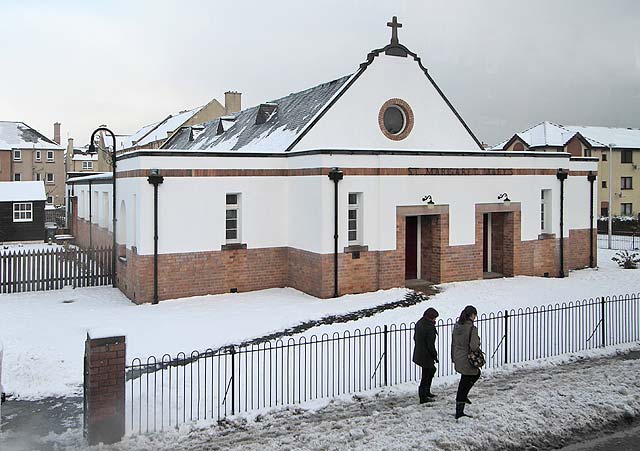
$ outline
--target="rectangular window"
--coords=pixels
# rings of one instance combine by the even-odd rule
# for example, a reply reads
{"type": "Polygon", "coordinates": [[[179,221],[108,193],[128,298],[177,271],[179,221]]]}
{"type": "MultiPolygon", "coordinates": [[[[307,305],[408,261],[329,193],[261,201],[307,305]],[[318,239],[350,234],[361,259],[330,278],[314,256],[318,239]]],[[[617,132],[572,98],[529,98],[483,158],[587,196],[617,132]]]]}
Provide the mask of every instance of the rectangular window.
{"type": "Polygon", "coordinates": [[[348,193],[348,243],[351,245],[358,245],[362,244],[362,229],[361,225],[362,211],[361,212],[362,204],[362,193],[348,193]]]}
{"type": "Polygon", "coordinates": [[[592,155],[592,150],[589,148],[585,148],[584,151],[584,157],[591,157],[592,155]]]}
{"type": "Polygon", "coordinates": [[[48,194],[46,201],[47,204],[53,204],[53,196],[49,195],[48,194]]]}
{"type": "Polygon", "coordinates": [[[624,216],[632,216],[633,212],[632,211],[632,203],[621,203],[621,215],[624,216]]]}
{"type": "Polygon", "coordinates": [[[239,225],[240,221],[240,194],[236,193],[232,193],[230,194],[226,194],[226,208],[225,231],[225,239],[227,244],[238,243],[240,242],[240,229],[239,225]]]}
{"type": "Polygon", "coordinates": [[[15,173],[14,176],[14,181],[21,181],[21,174],[19,173],[15,173]]]}
{"type": "Polygon", "coordinates": [[[602,188],[607,188],[607,181],[604,180],[600,183],[602,183],[602,188]]]}
{"type": "Polygon", "coordinates": [[[621,189],[624,190],[631,190],[632,188],[632,177],[621,177],[621,189]]]}
{"type": "Polygon", "coordinates": [[[93,168],[93,163],[90,161],[83,161],[82,164],[82,169],[85,170],[92,170],[93,168]]]}
{"type": "Polygon", "coordinates": [[[47,151],[47,162],[54,162],[54,151],[47,151]]]}
{"type": "Polygon", "coordinates": [[[49,184],[53,184],[54,182],[54,174],[52,173],[46,173],[46,183],[49,184]]]}
{"type": "Polygon", "coordinates": [[[36,178],[36,181],[41,181],[42,179],[42,174],[38,172],[38,173],[35,174],[36,178]]]}
{"type": "Polygon", "coordinates": [[[16,161],[22,161],[21,154],[21,150],[17,150],[17,149],[13,151],[13,160],[16,161]]]}
{"type": "Polygon", "coordinates": [[[551,233],[551,202],[552,190],[546,189],[541,191],[541,206],[540,223],[541,233],[551,233]]]}
{"type": "Polygon", "coordinates": [[[607,161],[607,155],[604,150],[601,157],[601,161],[607,161]]]}
{"type": "Polygon", "coordinates": [[[41,151],[37,150],[35,153],[35,161],[40,162],[41,160],[41,151]]]}
{"type": "Polygon", "coordinates": [[[630,150],[622,150],[621,153],[621,163],[626,163],[628,164],[633,163],[632,151],[630,150]]]}
{"type": "Polygon", "coordinates": [[[601,206],[601,212],[600,216],[603,217],[608,217],[608,207],[601,206]]]}
{"type": "Polygon", "coordinates": [[[13,222],[33,222],[33,207],[32,203],[13,203],[13,222]]]}

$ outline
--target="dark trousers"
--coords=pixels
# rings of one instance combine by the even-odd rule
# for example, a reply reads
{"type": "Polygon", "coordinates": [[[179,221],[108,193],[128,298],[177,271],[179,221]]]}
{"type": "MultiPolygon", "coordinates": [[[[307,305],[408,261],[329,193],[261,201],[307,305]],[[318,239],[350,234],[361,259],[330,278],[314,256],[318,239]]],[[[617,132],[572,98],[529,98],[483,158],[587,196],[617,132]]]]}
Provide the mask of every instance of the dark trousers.
{"type": "Polygon", "coordinates": [[[422,367],[422,375],[420,384],[418,390],[419,395],[419,399],[422,401],[426,400],[427,396],[426,395],[431,392],[431,387],[432,381],[436,372],[436,367],[422,367]]]}
{"type": "Polygon", "coordinates": [[[473,386],[480,377],[480,372],[476,375],[461,375],[461,377],[458,388],[456,399],[457,402],[463,402],[467,398],[470,391],[473,386]]]}

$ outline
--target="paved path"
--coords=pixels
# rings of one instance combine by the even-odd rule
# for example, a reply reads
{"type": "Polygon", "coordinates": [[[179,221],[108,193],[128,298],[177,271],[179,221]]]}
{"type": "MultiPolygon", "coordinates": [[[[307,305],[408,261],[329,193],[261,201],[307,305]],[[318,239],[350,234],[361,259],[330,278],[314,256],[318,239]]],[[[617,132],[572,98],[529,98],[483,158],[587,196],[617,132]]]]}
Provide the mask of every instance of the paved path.
{"type": "Polygon", "coordinates": [[[627,429],[602,437],[562,448],[560,451],[638,451],[640,448],[640,425],[634,424],[627,429]]]}

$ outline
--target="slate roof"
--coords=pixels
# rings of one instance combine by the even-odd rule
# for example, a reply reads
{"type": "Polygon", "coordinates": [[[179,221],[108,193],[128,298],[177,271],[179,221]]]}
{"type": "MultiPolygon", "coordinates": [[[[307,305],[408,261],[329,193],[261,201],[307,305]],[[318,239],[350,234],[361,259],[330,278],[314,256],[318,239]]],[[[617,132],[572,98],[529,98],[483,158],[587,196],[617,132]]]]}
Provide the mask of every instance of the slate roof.
{"type": "Polygon", "coordinates": [[[263,108],[259,105],[235,113],[233,122],[229,116],[210,121],[200,126],[184,127],[175,133],[161,148],[168,149],[224,151],[267,152],[283,152],[288,148],[307,125],[345,84],[351,75],[343,77],[263,104],[263,108]],[[256,118],[259,111],[266,120],[262,123],[256,124],[256,118]],[[224,128],[224,132],[218,135],[219,127],[224,128]],[[270,113],[273,104],[277,105],[274,112],[270,113]]]}
{"type": "MultiPolygon", "coordinates": [[[[590,126],[583,126],[561,125],[545,121],[517,134],[530,148],[541,147],[562,147],[572,138],[578,133],[584,137],[593,147],[607,147],[609,143],[615,143],[617,148],[640,149],[640,129],[590,126]]],[[[501,150],[511,139],[511,138],[493,147],[492,150],[501,150]]]]}
{"type": "Polygon", "coordinates": [[[60,145],[40,133],[23,122],[4,121],[0,121],[0,149],[6,150],[15,149],[30,149],[34,148],[38,149],[59,150],[63,149],[60,145]]]}

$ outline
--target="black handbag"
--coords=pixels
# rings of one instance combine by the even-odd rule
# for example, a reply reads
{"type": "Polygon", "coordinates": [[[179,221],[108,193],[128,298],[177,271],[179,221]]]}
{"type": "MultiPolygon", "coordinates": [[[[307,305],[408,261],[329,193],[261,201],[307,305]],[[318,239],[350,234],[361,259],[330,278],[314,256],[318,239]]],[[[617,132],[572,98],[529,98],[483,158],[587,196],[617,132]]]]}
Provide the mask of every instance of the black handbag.
{"type": "MultiPolygon", "coordinates": [[[[468,355],[468,359],[472,367],[479,369],[485,365],[485,355],[481,349],[474,351],[470,349],[468,355]]],[[[473,329],[473,325],[470,330],[469,339],[469,345],[470,343],[471,337],[473,329]]]]}

